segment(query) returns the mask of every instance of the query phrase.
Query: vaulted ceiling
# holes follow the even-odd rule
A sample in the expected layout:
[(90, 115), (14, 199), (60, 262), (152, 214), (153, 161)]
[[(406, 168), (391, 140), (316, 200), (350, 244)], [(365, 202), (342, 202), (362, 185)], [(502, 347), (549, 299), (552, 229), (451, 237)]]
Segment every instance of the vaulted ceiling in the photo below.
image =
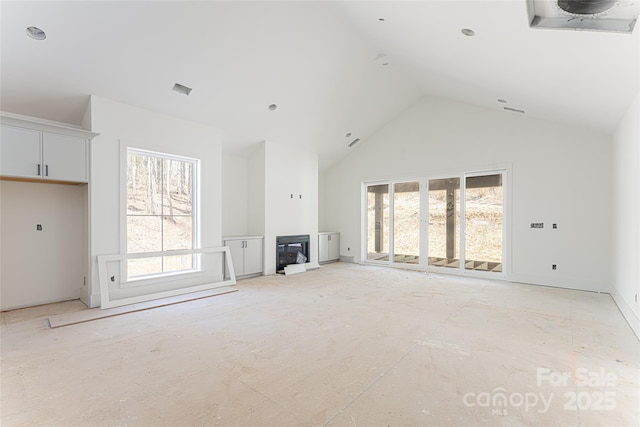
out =
[[(240, 152), (258, 141), (267, 140), (318, 151), (321, 167), (326, 167), (348, 153), (347, 144), (358, 137), (366, 144), (366, 138), (425, 94), (439, 96), (511, 114), (505, 106), (525, 111), (525, 116), (611, 133), (639, 89), (639, 29), (630, 34), (528, 28), (526, 0), (479, 1), (285, 1), (205, 1), (1, 2), (1, 43), (0, 110), (79, 125), (91, 94), (217, 127), (224, 131), (226, 152)], [(31, 25), (46, 31), (46, 40), (31, 40), (24, 30)], [(175, 82), (194, 89), (188, 97), (171, 91)], [(475, 36), (464, 36), (462, 28), (473, 29)], [(273, 103), (279, 107), (272, 112), (268, 107)]]

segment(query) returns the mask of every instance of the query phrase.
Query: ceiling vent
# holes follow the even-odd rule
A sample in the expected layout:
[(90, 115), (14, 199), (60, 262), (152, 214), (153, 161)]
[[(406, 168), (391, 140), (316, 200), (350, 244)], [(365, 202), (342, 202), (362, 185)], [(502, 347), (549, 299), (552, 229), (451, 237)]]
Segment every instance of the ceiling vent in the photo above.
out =
[(193, 89), (186, 86), (176, 83), (175, 82), (173, 89), (173, 91), (188, 96), (191, 92), (192, 90)]
[(525, 112), (526, 111), (510, 107), (504, 107), (503, 106), (504, 110), (524, 114)]
[(636, 0), (527, 0), (528, 17), (531, 28), (561, 29), (595, 31), (632, 33), (640, 13), (640, 3)]

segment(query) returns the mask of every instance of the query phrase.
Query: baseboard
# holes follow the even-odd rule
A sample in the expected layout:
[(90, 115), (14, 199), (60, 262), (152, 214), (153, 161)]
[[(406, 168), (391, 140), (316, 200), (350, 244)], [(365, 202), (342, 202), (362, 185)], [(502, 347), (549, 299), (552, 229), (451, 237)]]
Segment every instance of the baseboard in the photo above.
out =
[(640, 341), (640, 318), (636, 314), (631, 308), (617, 292), (615, 289), (612, 289), (610, 295), (630, 327), (638, 339)]
[(584, 291), (602, 293), (609, 293), (610, 291), (609, 286), (600, 282), (582, 279), (577, 279), (565, 277), (551, 278), (553, 277), (540, 277), (518, 274), (511, 274), (502, 280), (519, 283), (558, 288)]

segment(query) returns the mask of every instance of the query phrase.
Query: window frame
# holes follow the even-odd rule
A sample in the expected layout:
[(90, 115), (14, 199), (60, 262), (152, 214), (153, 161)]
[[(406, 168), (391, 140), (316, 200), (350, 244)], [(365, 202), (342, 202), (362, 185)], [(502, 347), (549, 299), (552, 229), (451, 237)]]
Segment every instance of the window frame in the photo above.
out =
[[(123, 256), (123, 260), (120, 265), (120, 277), (125, 279), (119, 282), (122, 287), (160, 283), (178, 278), (184, 278), (202, 273), (202, 266), (201, 255), (197, 252), (200, 247), (200, 163), (200, 159), (169, 153), (128, 146), (121, 143), (120, 192), (120, 252)], [(191, 209), (192, 235), (192, 249), (166, 250), (147, 252), (128, 253), (127, 235), (128, 201), (127, 195), (128, 187), (128, 158), (129, 154), (159, 158), (163, 160), (170, 160), (190, 163), (192, 167)], [(185, 255), (193, 255), (193, 268), (186, 270), (154, 273), (132, 277), (128, 277), (128, 261), (132, 259)], [(165, 217), (162, 212), (159, 217)]]

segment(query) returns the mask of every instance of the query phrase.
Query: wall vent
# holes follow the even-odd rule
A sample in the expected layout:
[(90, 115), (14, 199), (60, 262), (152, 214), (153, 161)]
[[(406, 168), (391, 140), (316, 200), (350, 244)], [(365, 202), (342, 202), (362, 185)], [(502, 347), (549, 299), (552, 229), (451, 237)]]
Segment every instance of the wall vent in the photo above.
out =
[(504, 109), (505, 110), (519, 113), (523, 114), (526, 112), (523, 110), (517, 109), (510, 107), (503, 107)]
[(176, 83), (175, 82), (173, 89), (173, 91), (188, 96), (191, 92), (192, 90), (193, 89), (186, 86)]

